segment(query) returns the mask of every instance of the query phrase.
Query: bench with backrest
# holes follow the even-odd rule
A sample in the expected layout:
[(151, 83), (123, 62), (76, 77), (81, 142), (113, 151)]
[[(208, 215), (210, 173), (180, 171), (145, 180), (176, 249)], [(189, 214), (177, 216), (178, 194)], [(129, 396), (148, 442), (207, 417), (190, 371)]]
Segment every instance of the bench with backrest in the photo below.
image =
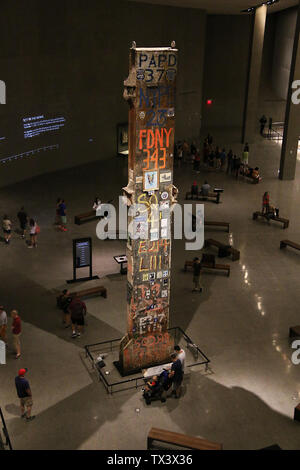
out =
[(287, 246), (289, 246), (295, 249), (300, 250), (300, 244), (298, 244), (289, 240), (282, 240), (280, 243), (280, 249), (285, 248)]
[(235, 261), (240, 259), (240, 252), (236, 249), (235, 249), (231, 246), (226, 245), (223, 243), (213, 239), (206, 239), (205, 242), (205, 247), (214, 246), (218, 247), (216, 248), (227, 250), (228, 253), (231, 254), (232, 258), (232, 261)]
[(257, 211), (253, 213), (253, 220), (255, 220), (259, 217), (262, 217), (268, 220), (268, 221), (271, 220), (279, 222), (283, 224), (283, 229), (284, 229), (288, 228), (289, 224), (289, 220), (281, 217), (271, 216), (272, 217), (266, 215), (259, 211)]
[(217, 205), (220, 201), (220, 192), (210, 192), (206, 195), (204, 195), (200, 192), (196, 193), (187, 192), (186, 195), (185, 199), (188, 200), (194, 200), (203, 201), (211, 199), (216, 201)]
[(220, 444), (196, 437), (174, 432), (161, 429), (157, 428), (151, 428), (148, 434), (147, 439), (147, 449), (149, 450), (154, 448), (154, 441), (158, 443), (181, 447), (182, 448), (200, 450), (222, 450), (223, 446)]
[[(201, 261), (201, 267), (205, 269), (209, 269), (222, 271), (226, 271), (228, 278), (230, 275), (230, 265), (216, 264)], [(184, 268), (185, 273), (187, 270), (187, 268), (193, 268), (193, 261), (191, 261), (187, 260), (185, 263)]]

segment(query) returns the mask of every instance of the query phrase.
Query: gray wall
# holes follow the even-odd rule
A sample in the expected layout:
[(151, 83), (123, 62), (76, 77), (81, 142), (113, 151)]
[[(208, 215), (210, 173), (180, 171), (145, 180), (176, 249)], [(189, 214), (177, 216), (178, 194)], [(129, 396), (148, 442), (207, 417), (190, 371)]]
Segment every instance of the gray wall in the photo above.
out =
[[(0, 158), (47, 145), (58, 143), (61, 150), (52, 152), (42, 152), (35, 156), (0, 165), (0, 186), (26, 179), (39, 174), (82, 164), (96, 159), (116, 158), (116, 123), (127, 121), (128, 109), (123, 99), (123, 81), (128, 75), (128, 53), (132, 40), (136, 40), (138, 46), (168, 46), (174, 38), (179, 50), (179, 57), (177, 138), (198, 136), (201, 122), (202, 84), (206, 14), (200, 10), (195, 10), (104, 0), (54, 0), (50, 2), (36, 0), (18, 1), (3, 2), (1, 6), (0, 29), (0, 79), (5, 80), (7, 87), (7, 105), (0, 105), (0, 136), (6, 136), (6, 142), (0, 142)], [(55, 135), (39, 137), (24, 141), (21, 123), (23, 117), (40, 114), (51, 116), (64, 116), (67, 120), (65, 128)]]
[(297, 15), (297, 8), (292, 8), (276, 14), (276, 19), (273, 61), (272, 76), (272, 84), (275, 94), (280, 98), (286, 100), (287, 96), (290, 70), (296, 25)]
[[(242, 123), (245, 95), (248, 57), (249, 51), (250, 17), (241, 15), (219, 16), (213, 15), (208, 17), (206, 31), (205, 72), (204, 87), (203, 126), (207, 129), (212, 128), (241, 127)], [(213, 105), (209, 107), (205, 105), (207, 97), (213, 99)]]

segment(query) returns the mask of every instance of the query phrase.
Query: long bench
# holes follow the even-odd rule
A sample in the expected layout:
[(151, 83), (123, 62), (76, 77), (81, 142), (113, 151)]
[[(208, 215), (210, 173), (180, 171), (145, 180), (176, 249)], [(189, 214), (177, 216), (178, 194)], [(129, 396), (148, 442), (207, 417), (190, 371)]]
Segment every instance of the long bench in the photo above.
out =
[(188, 449), (203, 450), (222, 450), (223, 448), (222, 444), (217, 443), (196, 437), (174, 432), (161, 429), (157, 428), (151, 428), (148, 434), (147, 439), (147, 449), (149, 450), (154, 448), (153, 443), (154, 441), (159, 442), (165, 444), (173, 445)]
[[(208, 263), (205, 263), (201, 262), (201, 266), (202, 268), (215, 270), (226, 271), (228, 278), (230, 275), (230, 267), (229, 265), (217, 264), (213, 265)], [(184, 267), (184, 271), (186, 272), (188, 267), (193, 267), (193, 261), (186, 261)]]
[(88, 221), (94, 220), (100, 217), (96, 215), (96, 210), (91, 210), (91, 211), (81, 214), (75, 216), (74, 219), (74, 224), (79, 225), (81, 225), (83, 222)]
[(296, 337), (300, 337), (300, 325), (295, 326), (291, 327), (289, 329), (289, 337), (292, 338)]
[(300, 250), (300, 244), (298, 244), (289, 240), (282, 240), (280, 243), (280, 249), (282, 249), (286, 247), (287, 246), (289, 246), (295, 249)]
[[(77, 296), (80, 298), (86, 297), (94, 295), (99, 294), (105, 298), (107, 298), (107, 290), (105, 287), (101, 286), (96, 286), (98, 287), (94, 287), (87, 289), (85, 289), (80, 291), (72, 292), (70, 293), (70, 297), (73, 298), (76, 296)], [(59, 297), (57, 297), (57, 303), (58, 305), (58, 301)]]
[(199, 192), (196, 194), (189, 192), (187, 192), (185, 198), (187, 200), (196, 200), (200, 201), (211, 200), (209, 199), (215, 200), (215, 201), (218, 205), (220, 201), (220, 192), (209, 192), (208, 195), (204, 195)]
[(229, 233), (230, 227), (230, 223), (226, 222), (210, 221), (206, 221), (205, 219), (204, 224), (206, 226), (215, 226), (226, 227), (228, 233)]
[(214, 246), (215, 246), (218, 248), (226, 248), (231, 255), (232, 257), (232, 261), (235, 261), (240, 259), (240, 252), (232, 247), (229, 247), (222, 243), (216, 240), (212, 239), (206, 239), (205, 242), (205, 247)]
[(284, 218), (274, 216), (270, 217), (266, 217), (268, 216), (259, 211), (257, 211), (253, 213), (253, 220), (255, 220), (259, 217), (261, 217), (267, 219), (268, 221), (271, 220), (282, 223), (283, 225), (283, 229), (284, 229), (288, 228), (289, 224), (289, 220)]

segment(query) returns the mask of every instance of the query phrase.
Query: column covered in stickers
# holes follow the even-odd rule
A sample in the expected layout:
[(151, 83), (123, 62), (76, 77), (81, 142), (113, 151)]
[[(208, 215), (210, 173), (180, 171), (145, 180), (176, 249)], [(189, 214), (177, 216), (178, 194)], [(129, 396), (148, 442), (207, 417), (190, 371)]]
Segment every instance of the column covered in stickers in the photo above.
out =
[(128, 264), (127, 291), (127, 333), (121, 341), (119, 364), (121, 371), (125, 374), (147, 367), (169, 361), (174, 345), (174, 340), (168, 332), (169, 322), (171, 251), (171, 209), (176, 200), (177, 190), (173, 184), (173, 172), (177, 62), (177, 50), (174, 43), (168, 48), (139, 48), (133, 43), (130, 53), (129, 75), (124, 84), (124, 97), (129, 105), (129, 147), (128, 184), (123, 190), (129, 208), (127, 252)]

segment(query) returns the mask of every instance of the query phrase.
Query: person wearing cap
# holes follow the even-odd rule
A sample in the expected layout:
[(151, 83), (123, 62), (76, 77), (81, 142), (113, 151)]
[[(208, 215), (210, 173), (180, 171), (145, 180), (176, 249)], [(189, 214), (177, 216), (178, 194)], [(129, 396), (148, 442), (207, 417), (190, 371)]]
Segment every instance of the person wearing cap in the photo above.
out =
[[(27, 369), (23, 368), (19, 370), (18, 375), (15, 379), (15, 384), (18, 396), (20, 400), (21, 413), (21, 417), (26, 419), (27, 423), (35, 418), (35, 416), (31, 416), (31, 410), (33, 405), (32, 394), (29, 383), (25, 376)], [(26, 407), (26, 412), (25, 410)]]
[(7, 315), (5, 311), (3, 306), (0, 306), (0, 338), (6, 345), (7, 343), (6, 331), (7, 329)]

